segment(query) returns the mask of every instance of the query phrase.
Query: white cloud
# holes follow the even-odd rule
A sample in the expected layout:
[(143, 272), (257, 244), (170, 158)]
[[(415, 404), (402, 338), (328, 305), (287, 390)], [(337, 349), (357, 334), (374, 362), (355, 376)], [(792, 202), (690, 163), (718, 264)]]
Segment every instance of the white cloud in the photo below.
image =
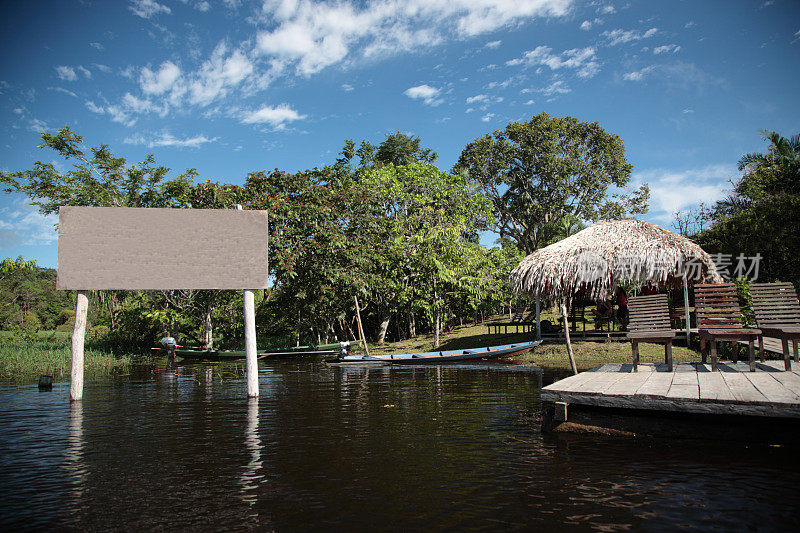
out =
[(105, 109), (101, 106), (97, 106), (93, 101), (86, 101), (85, 104), (88, 110), (94, 113), (99, 114), (103, 114), (105, 113)]
[(486, 42), (485, 47), (493, 49), (497, 48), (502, 44), (502, 40), (496, 40), (494, 41)]
[(481, 121), (486, 122), (490, 122), (495, 116), (495, 114), (493, 113), (488, 113), (481, 117)]
[(202, 1), (195, 4), (194, 3), (194, 8), (199, 11), (202, 12), (207, 12), (211, 7), (211, 5), (206, 1)]
[(90, 46), (93, 48), (94, 48), (99, 51), (103, 51), (105, 46), (98, 42), (90, 42), (89, 45)]
[(77, 75), (72, 67), (62, 65), (55, 67), (56, 72), (59, 78), (65, 81), (74, 81), (77, 79)]
[(55, 67), (55, 69), (57, 74), (60, 79), (66, 81), (74, 81), (78, 79), (78, 75), (77, 72), (79, 72), (87, 78), (92, 78), (92, 72), (80, 65), (73, 67), (63, 65)]
[(523, 104), (526, 105), (533, 105), (535, 103), (533, 99), (527, 101)]
[(144, 145), (150, 148), (165, 147), (190, 148), (198, 148), (203, 145), (217, 141), (219, 137), (209, 138), (204, 135), (197, 135), (193, 137), (181, 138), (177, 138), (168, 132), (163, 132), (155, 136), (151, 136), (148, 140), (144, 135), (137, 133), (125, 138), (123, 142), (127, 144), (138, 145)]
[(59, 221), (57, 215), (42, 215), (38, 212), (38, 208), (29, 204), (27, 200), (18, 200), (9, 206), (0, 208), (0, 246), (27, 245), (48, 245), (57, 242), (58, 236), (54, 225)]
[(257, 35), (256, 48), (260, 53), (293, 65), (298, 75), (309, 76), (331, 65), (362, 60), (374, 60), (404, 52), (419, 52), (446, 41), (476, 36), (542, 17), (563, 17), (569, 12), (572, 0), (411, 0), (400, 2), (374, 2), (366, 4), (346, 0), (334, 3), (314, 2), (310, 0), (293, 0), (281, 2), (271, 1), (264, 4), (264, 17), (272, 28)]
[(653, 53), (657, 55), (659, 54), (673, 52), (671, 53), (676, 53), (682, 48), (675, 44), (667, 44), (669, 45), (658, 46), (653, 49)]
[(566, 84), (563, 80), (556, 80), (546, 87), (537, 90), (537, 92), (541, 93), (548, 96), (559, 94), (566, 94), (571, 92), (571, 90)]
[(307, 115), (302, 115), (285, 103), (274, 107), (268, 106), (264, 106), (257, 110), (250, 112), (246, 112), (241, 118), (242, 124), (262, 124), (267, 123), (279, 130), (285, 128), (286, 124), (299, 120), (305, 119)]
[(93, 63), (92, 66), (96, 68), (98, 70), (104, 73), (109, 73), (113, 70), (108, 66), (103, 64)]
[(181, 72), (179, 67), (170, 61), (164, 61), (157, 72), (153, 72), (147, 67), (143, 67), (139, 80), (142, 91), (146, 94), (152, 94), (159, 95), (171, 89), (175, 83), (180, 77)]
[(206, 106), (216, 99), (226, 96), (229, 89), (238, 85), (254, 72), (254, 66), (243, 51), (236, 49), (228, 55), (228, 45), (224, 42), (220, 42), (214, 50), (210, 59), (204, 62), (194, 80), (189, 84), (190, 100), (193, 104), (198, 104), (202, 106)]
[(718, 164), (698, 168), (679, 171), (668, 169), (652, 169), (634, 173), (632, 181), (638, 184), (647, 182), (650, 188), (651, 212), (663, 219), (670, 220), (674, 212), (704, 203), (710, 205), (724, 197), (726, 188), (730, 186), (729, 179), (737, 175), (734, 165)]
[(481, 110), (485, 110), (492, 104), (499, 103), (503, 101), (503, 97), (494, 97), (484, 94), (479, 94), (474, 96), (466, 98), (466, 104), (476, 104)]
[(343, 84), (341, 85), (342, 89), (346, 92), (350, 92), (354, 90), (354, 88), (352, 85), (348, 84)]
[(641, 81), (648, 75), (654, 71), (657, 67), (650, 65), (639, 70), (626, 73), (623, 75), (623, 79), (630, 81)]
[(48, 87), (49, 90), (53, 90), (54, 91), (63, 93), (73, 97), (76, 98), (78, 97), (76, 93), (60, 87)]
[(601, 6), (597, 11), (602, 14), (613, 14), (616, 12), (615, 8), (611, 5), (604, 5), (606, 6)]
[(637, 41), (651, 37), (657, 33), (658, 29), (654, 27), (642, 33), (632, 30), (628, 31), (620, 29), (616, 29), (608, 31), (604, 31), (601, 35), (607, 39), (609, 47), (614, 45)]
[(587, 31), (591, 29), (592, 25), (592, 24), (590, 21), (586, 20), (582, 22), (580, 26), (580, 29)]
[(432, 87), (426, 84), (416, 86), (406, 90), (403, 94), (413, 99), (421, 99), (427, 105), (436, 106), (442, 103), (442, 100), (437, 98), (441, 91), (440, 89)]
[(155, 15), (162, 14), (170, 14), (171, 10), (170, 8), (153, 0), (132, 0), (129, 9), (136, 15), (142, 18), (148, 19)]
[(36, 133), (40, 133), (49, 129), (49, 127), (45, 121), (35, 118), (31, 118), (28, 124), (28, 130)]
[(155, 113), (164, 118), (169, 112), (169, 105), (165, 102), (158, 104), (146, 98), (139, 98), (127, 92), (122, 99), (122, 104), (128, 111), (141, 114)]
[(571, 69), (575, 69), (579, 77), (586, 78), (590, 78), (596, 75), (600, 69), (599, 64), (596, 59), (595, 49), (592, 47), (588, 47), (581, 49), (571, 49), (563, 51), (561, 54), (553, 54), (551, 48), (546, 46), (538, 46), (534, 50), (528, 51), (520, 58), (515, 59), (505, 62), (510, 66), (520, 65), (531, 66), (543, 65), (547, 66), (552, 70), (558, 70), (564, 68)]

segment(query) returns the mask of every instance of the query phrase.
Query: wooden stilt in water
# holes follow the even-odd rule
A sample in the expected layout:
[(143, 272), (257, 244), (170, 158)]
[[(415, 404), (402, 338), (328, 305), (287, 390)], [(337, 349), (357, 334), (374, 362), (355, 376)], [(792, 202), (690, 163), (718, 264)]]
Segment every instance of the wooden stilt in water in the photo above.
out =
[(253, 290), (244, 290), (245, 343), (247, 382), (247, 387), (248, 397), (254, 398), (259, 396), (257, 353), (254, 302), (254, 294)]
[(70, 399), (73, 401), (78, 401), (82, 399), (83, 389), (84, 365), (84, 344), (86, 323), (88, 306), (88, 300), (86, 291), (79, 290), (77, 293), (75, 318), (72, 340), (72, 361), (70, 391)]
[(561, 307), (564, 329), (569, 360), (574, 374), (578, 374), (570, 339), (569, 328), (566, 303), (562, 301)]
[[(255, 320), (254, 297), (254, 291), (246, 288), (243, 292), (244, 327), (245, 341), (246, 369), (247, 381), (247, 389), (248, 397), (253, 398), (257, 398), (259, 394), (257, 350)], [(243, 209), (241, 204), (237, 204), (235, 209), (240, 210)]]

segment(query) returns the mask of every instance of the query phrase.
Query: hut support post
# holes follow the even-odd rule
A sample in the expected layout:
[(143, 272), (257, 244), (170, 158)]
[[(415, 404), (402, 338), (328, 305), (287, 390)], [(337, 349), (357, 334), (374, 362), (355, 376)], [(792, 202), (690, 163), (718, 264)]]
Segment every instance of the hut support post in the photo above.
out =
[(245, 343), (246, 361), (247, 387), (248, 397), (256, 399), (259, 395), (258, 370), (254, 303), (254, 294), (253, 290), (244, 290), (243, 297), (244, 297)]
[(540, 299), (540, 295), (536, 293), (535, 302), (535, 310), (536, 332), (536, 339), (539, 340), (542, 338), (541, 335), (540, 311), (541, 300)]
[(566, 339), (566, 344), (570, 363), (574, 374), (577, 375), (578, 373), (574, 357), (570, 339), (568, 318), (567, 307), (565, 301), (560, 304), (563, 319), (564, 331)]
[(685, 315), (686, 337), (687, 348), (691, 348), (691, 330), (689, 304), (688, 286), (687, 277), (687, 272), (684, 272), (683, 279), (683, 288)]
[(88, 305), (87, 291), (77, 290), (76, 309), (74, 327), (72, 338), (72, 361), (71, 372), (70, 395), (71, 401), (79, 401), (82, 399), (84, 370), (84, 344)]

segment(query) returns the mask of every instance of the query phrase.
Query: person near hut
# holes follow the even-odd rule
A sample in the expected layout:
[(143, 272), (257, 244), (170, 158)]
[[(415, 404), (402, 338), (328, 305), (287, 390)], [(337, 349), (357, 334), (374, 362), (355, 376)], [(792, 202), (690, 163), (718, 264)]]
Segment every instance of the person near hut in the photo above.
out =
[(608, 319), (612, 317), (613, 313), (613, 305), (610, 299), (604, 299), (597, 302), (596, 308), (592, 309), (592, 313), (594, 316), (595, 328), (599, 330), (603, 321)]
[(622, 287), (618, 287), (615, 296), (615, 301), (617, 308), (616, 316), (618, 321), (620, 324), (620, 330), (624, 332), (627, 328), (629, 313), (628, 315), (627, 295), (625, 291)]

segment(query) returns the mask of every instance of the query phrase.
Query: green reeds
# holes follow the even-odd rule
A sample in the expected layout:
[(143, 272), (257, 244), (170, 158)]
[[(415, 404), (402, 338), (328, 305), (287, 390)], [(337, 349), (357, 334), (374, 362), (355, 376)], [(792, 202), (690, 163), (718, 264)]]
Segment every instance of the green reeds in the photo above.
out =
[[(50, 375), (57, 381), (69, 378), (71, 370), (71, 349), (68, 343), (49, 340), (42, 340), (26, 343), (21, 343), (5, 338), (0, 341), (0, 379), (7, 380), (35, 380), (40, 375)], [(132, 361), (129, 356), (117, 356), (112, 353), (86, 348), (84, 354), (84, 371), (87, 377), (109, 375), (115, 372), (129, 370)]]

